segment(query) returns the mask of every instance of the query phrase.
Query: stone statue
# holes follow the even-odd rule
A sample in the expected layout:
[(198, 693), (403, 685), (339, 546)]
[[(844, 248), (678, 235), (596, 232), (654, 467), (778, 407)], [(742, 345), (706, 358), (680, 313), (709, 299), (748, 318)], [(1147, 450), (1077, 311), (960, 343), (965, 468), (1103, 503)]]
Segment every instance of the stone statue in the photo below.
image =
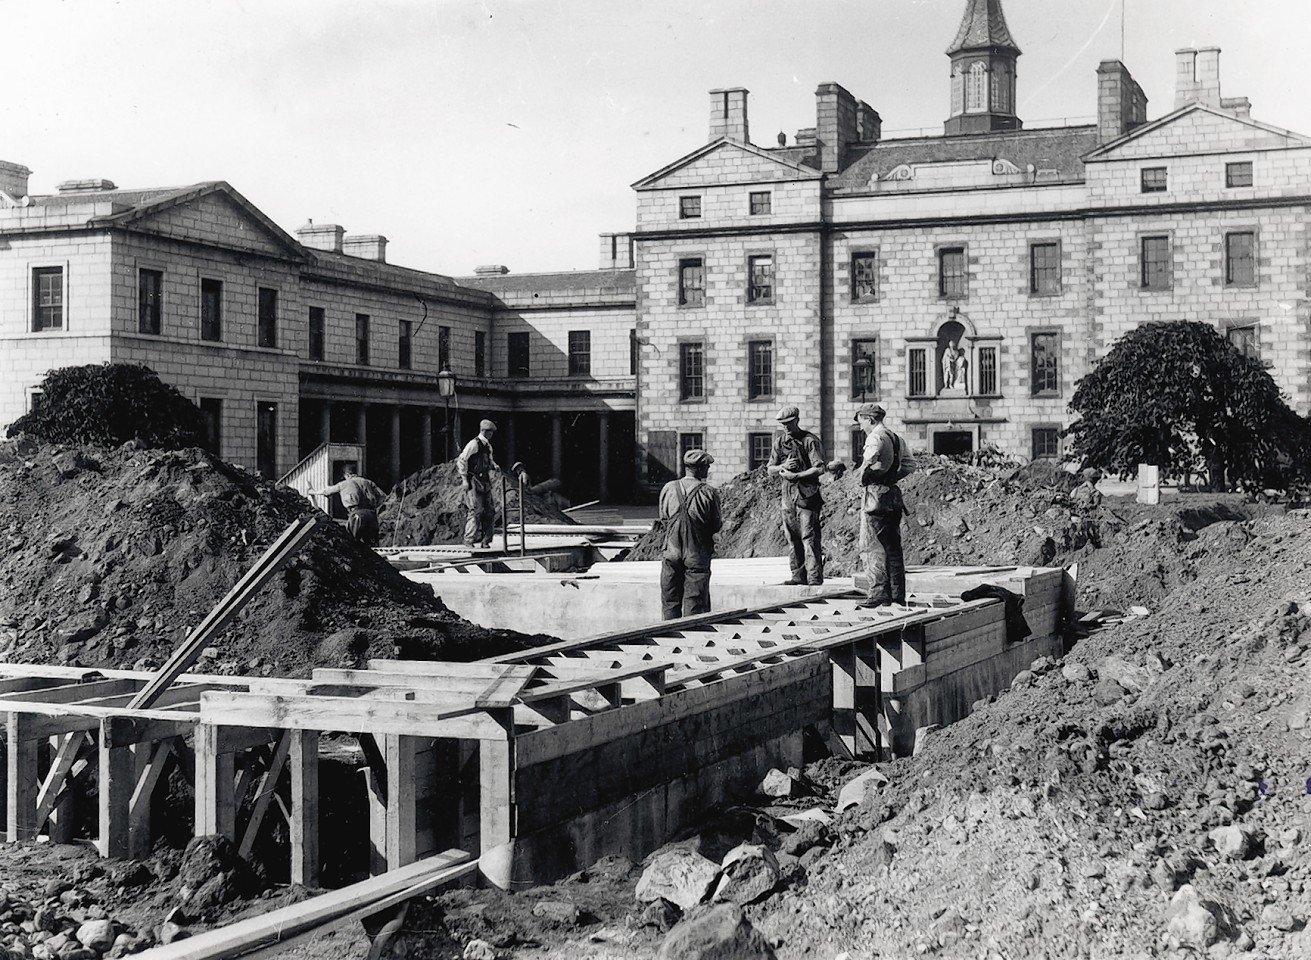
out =
[(959, 348), (957, 340), (951, 340), (945, 350), (941, 362), (943, 390), (966, 389), (966, 374), (968, 363), (965, 351)]

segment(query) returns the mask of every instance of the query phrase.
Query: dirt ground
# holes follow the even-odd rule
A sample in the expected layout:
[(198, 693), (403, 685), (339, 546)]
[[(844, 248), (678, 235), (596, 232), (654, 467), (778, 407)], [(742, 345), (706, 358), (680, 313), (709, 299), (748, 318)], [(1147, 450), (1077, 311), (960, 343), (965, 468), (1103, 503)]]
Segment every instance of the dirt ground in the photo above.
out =
[[(929, 734), (922, 754), (877, 765), (889, 782), (843, 813), (835, 810), (836, 791), (867, 765), (816, 756), (800, 775), (810, 795), (727, 809), (681, 843), (717, 858), (737, 841), (753, 839), (773, 849), (782, 875), (744, 914), (783, 960), (926, 956), (1007, 960), (1053, 956), (1301, 958), (1311, 948), (1311, 535), (1307, 512), (1248, 506), (1235, 498), (1181, 495), (1153, 508), (1111, 497), (1090, 517), (1073, 511), (1065, 478), (936, 463), (907, 481), (913, 511), (904, 534), (912, 564), (1079, 563), (1080, 609), (1144, 605), (1150, 612), (1081, 637), (1061, 661), (1043, 660), (959, 724)], [(202, 457), (123, 451), (95, 454), (99, 468), (68, 463), (68, 452), (28, 451), (0, 464), (0, 530), (9, 537), (0, 610), (11, 659), (41, 659), (77, 642), (79, 660), (103, 649), (118, 662), (176, 640), (137, 624), (134, 645), (118, 650), (124, 619), (147, 620), (138, 583), (171, 615), (208, 606), (184, 590), (188, 579), (222, 561), (238, 571), (254, 555), (238, 531), (264, 544), (282, 527), (281, 494)], [(158, 938), (168, 907), (180, 906), (202, 925), (305, 896), (206, 847), (186, 854), (162, 847), (144, 864), (100, 863), (75, 846), (0, 845), (0, 943), (56, 938), (104, 918), (119, 926), (122, 953)], [(536, 957), (655, 958), (678, 915), (676, 908), (638, 903), (634, 892), (644, 865), (610, 859), (555, 885), (517, 894), (455, 889), (417, 901), (388, 955), (399, 957)], [(278, 651), (256, 646), (228, 658), (236, 670), (261, 655), (290, 675), (320, 661), (322, 642), (340, 629), (369, 630), (369, 646), (386, 647), (393, 624), (427, 639), (429, 647), (452, 641), (438, 600), (414, 598), (424, 627), (375, 613), (366, 626), (350, 620), (372, 609), (366, 598), (318, 593), (314, 617), (327, 623)], [(724, 483), (726, 526), (720, 555), (781, 553), (775, 492), (761, 477)], [(829, 571), (850, 562), (856, 504), (853, 478), (825, 484)], [(88, 639), (43, 640), (72, 617), (92, 569), (100, 573), (93, 601), (105, 600), (107, 623)], [(293, 631), (301, 598), (327, 575), (308, 561), (297, 589), (272, 591), (265, 612)], [(364, 956), (365, 941), (354, 929), (324, 938), (299, 957)], [(331, 540), (321, 562), (347, 562), (373, 585), (373, 566), (346, 541)], [(780, 818), (814, 806), (829, 812), (831, 825), (795, 828)], [(199, 496), (241, 519), (174, 508)], [(65, 512), (82, 487), (91, 492), (80, 512)], [(127, 532), (112, 550), (110, 517)]]

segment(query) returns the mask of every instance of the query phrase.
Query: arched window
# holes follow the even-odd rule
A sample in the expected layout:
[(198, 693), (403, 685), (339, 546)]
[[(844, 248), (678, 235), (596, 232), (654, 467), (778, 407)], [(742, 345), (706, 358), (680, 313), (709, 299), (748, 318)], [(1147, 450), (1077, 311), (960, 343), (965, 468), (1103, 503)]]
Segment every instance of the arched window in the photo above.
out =
[(970, 66), (965, 85), (966, 112), (982, 112), (987, 110), (987, 69), (983, 61), (976, 61)]
[(954, 66), (951, 77), (951, 115), (955, 116), (964, 112), (964, 79), (961, 70)]
[(992, 75), (992, 110), (999, 113), (1009, 113), (1012, 109), (1010, 102), (1010, 78), (1009, 71), (1004, 64), (999, 64), (994, 67)]

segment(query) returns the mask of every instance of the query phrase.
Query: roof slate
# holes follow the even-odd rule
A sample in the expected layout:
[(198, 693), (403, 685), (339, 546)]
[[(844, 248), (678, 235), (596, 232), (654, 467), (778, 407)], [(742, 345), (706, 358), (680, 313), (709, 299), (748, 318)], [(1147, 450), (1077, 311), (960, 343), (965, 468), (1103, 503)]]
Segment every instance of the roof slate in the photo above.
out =
[(457, 278), (458, 284), (497, 294), (512, 294), (564, 292), (584, 290), (610, 294), (619, 297), (635, 297), (635, 270), (630, 268), (586, 271), (572, 271), (545, 273), (508, 274)]
[(852, 146), (846, 167), (827, 182), (830, 189), (867, 190), (872, 176), (882, 176), (901, 165), (951, 161), (1007, 159), (1024, 171), (1030, 163), (1037, 170), (1056, 169), (1058, 181), (1081, 181), (1084, 177), (1082, 157), (1099, 145), (1096, 125), (1000, 132), (972, 135), (915, 138), (883, 141), (867, 146)]
[(1001, 5), (1001, 0), (970, 0), (966, 9), (956, 37), (945, 53), (949, 55), (965, 50), (999, 47), (1011, 49), (1018, 55), (1020, 51), (1009, 31)]

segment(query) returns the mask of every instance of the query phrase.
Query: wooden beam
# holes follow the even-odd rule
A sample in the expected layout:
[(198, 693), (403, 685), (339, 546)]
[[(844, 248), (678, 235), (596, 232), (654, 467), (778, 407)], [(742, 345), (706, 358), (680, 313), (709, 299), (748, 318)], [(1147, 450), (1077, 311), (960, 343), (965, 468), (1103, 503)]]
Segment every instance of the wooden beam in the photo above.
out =
[[(511, 740), (493, 740), (485, 739), (479, 742), (480, 781), (480, 856), (512, 840), (515, 820), (513, 779), (514, 749)], [(508, 724), (511, 720), (503, 713), (498, 719)]]
[(509, 667), (503, 675), (491, 683), (475, 700), (475, 706), (485, 710), (504, 709), (510, 706), (534, 677), (536, 668), (530, 665), (514, 665)]
[(144, 765), (139, 768), (130, 803), (130, 858), (135, 859), (145, 859), (149, 854), (151, 847), (152, 803), (154, 789), (168, 763), (173, 751), (179, 744), (179, 738), (169, 738), (153, 743), (139, 743), (134, 749), (142, 754), (149, 753)]
[(9, 713), (6, 718), (6, 735), (7, 739), (6, 766), (7, 837), (9, 842), (35, 839), (39, 825), (35, 822), (36, 806), (39, 786), (38, 771), (38, 751), (42, 741), (30, 735), (27, 728), (32, 725), (33, 718), (25, 714)]
[(71, 733), (58, 738), (59, 744), (50, 768), (38, 794), (35, 822), (38, 831), (51, 815), (55, 808), (68, 776), (78, 758), (85, 743), (85, 734)]
[(317, 513), (299, 518), (286, 528), (283, 532), (229, 592), (190, 633), (157, 674), (140, 691), (130, 705), (135, 708), (151, 707), (158, 696), (196, 662), (203, 648), (214, 641), (262, 587), (299, 549), (311, 536), (320, 523), (329, 522), (325, 514)]
[(319, 883), (320, 859), (319, 830), (319, 731), (289, 731), (290, 749), (288, 757), (291, 781), (291, 814), (289, 821), (291, 857), (290, 882), (316, 888)]
[(390, 734), (386, 736), (384, 742), (387, 787), (385, 853), (386, 868), (390, 871), (414, 862), (416, 853), (416, 821), (415, 754), (417, 737)]
[(122, 718), (107, 718), (102, 722), (99, 740), (99, 837), (97, 846), (102, 856), (124, 859), (130, 855), (131, 800), (136, 784), (134, 758), (130, 746), (113, 746), (112, 729)]
[(261, 948), (284, 944), (306, 932), (344, 919), (358, 911), (368, 914), (422, 894), (469, 875), (477, 866), (465, 851), (450, 850), (395, 871), (232, 924), (205, 931), (188, 938), (152, 948), (152, 960), (221, 960), (248, 955)]
[(39, 700), (43, 703), (52, 704), (72, 703), (119, 694), (133, 694), (140, 688), (140, 683), (134, 680), (117, 680), (101, 680), (88, 683), (74, 683), (45, 688), (0, 694), (0, 702)]
[(238, 850), (243, 860), (249, 858), (282, 770), (286, 764), (294, 732), (286, 731), (279, 740), (266, 768), (260, 778), (250, 816)]
[(202, 723), (234, 724), (245, 727), (272, 727), (280, 729), (305, 729), (350, 732), (394, 733), (417, 736), (479, 739), (506, 735), (505, 730), (481, 711), (447, 709), (440, 705), (408, 700), (384, 701), (328, 697), (269, 697), (250, 694), (211, 692), (203, 695), (201, 710)]
[(195, 836), (218, 834), (235, 841), (234, 770), (234, 755), (230, 752), (219, 752), (219, 726), (202, 722), (196, 729), (195, 740)]

